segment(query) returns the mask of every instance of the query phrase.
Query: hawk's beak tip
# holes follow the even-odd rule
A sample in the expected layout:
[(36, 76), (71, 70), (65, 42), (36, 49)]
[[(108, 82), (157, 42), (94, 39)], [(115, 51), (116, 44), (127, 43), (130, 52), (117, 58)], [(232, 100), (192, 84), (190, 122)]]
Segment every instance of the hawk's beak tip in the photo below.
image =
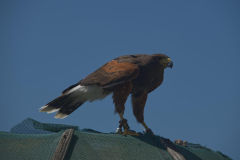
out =
[(168, 67), (172, 68), (173, 66), (173, 62), (171, 61), (168, 62)]

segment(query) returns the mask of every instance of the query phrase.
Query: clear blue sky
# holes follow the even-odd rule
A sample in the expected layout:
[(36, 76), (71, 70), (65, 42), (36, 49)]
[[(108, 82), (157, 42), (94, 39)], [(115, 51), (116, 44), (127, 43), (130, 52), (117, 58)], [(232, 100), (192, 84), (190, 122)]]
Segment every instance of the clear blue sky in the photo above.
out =
[[(240, 62), (240, 3), (236, 0), (228, 1), (224, 0), (206, 1), (164, 1), (156, 0), (148, 1), (144, 0), (132, 1), (72, 1), (33, 1), (29, 0), (21, 1), (0, 0), (0, 82), (1, 86), (0, 101), (0, 131), (9, 131), (11, 127), (29, 117), (41, 122), (76, 125), (82, 128), (89, 128), (103, 132), (114, 132), (118, 126), (119, 116), (114, 114), (114, 106), (110, 96), (103, 100), (92, 103), (86, 103), (70, 116), (62, 120), (54, 119), (54, 114), (39, 113), (38, 109), (61, 94), (61, 91), (80, 80), (108, 61), (122, 55), (146, 53), (144, 54), (163, 53), (169, 56), (174, 61), (174, 68), (165, 70), (165, 78), (163, 84), (149, 95), (145, 110), (145, 120), (154, 133), (173, 140), (180, 139), (206, 146), (214, 150), (218, 150), (235, 159), (240, 159), (239, 148), (240, 141), (239, 137), (240, 133)], [(129, 121), (130, 128), (137, 131), (142, 131), (141, 125), (137, 124), (136, 120), (132, 113), (130, 99), (127, 100), (125, 116)]]

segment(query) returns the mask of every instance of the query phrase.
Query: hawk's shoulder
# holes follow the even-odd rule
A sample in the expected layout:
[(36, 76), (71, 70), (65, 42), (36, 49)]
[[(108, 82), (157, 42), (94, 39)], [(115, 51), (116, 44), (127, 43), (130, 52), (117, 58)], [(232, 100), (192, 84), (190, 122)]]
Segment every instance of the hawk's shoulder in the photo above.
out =
[(121, 59), (115, 59), (105, 64), (104, 65), (82, 80), (81, 83), (83, 85), (99, 85), (105, 88), (117, 85), (131, 80), (135, 78), (139, 75), (140, 70), (138, 66), (133, 63), (127, 58), (126, 57), (122, 58), (118, 57)]

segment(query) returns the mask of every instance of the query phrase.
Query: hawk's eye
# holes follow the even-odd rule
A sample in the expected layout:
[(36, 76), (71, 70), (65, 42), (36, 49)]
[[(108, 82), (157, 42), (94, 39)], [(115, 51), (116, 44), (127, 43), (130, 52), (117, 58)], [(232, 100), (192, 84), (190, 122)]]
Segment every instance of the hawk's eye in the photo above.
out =
[(156, 60), (159, 61), (163, 58), (160, 57), (156, 57)]

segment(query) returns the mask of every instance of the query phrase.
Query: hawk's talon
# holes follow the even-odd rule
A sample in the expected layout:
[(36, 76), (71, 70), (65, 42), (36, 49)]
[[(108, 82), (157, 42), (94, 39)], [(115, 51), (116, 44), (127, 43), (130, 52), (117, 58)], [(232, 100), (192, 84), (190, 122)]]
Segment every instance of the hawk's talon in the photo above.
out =
[[(128, 126), (127, 119), (123, 119), (119, 121), (120, 125), (119, 124), (119, 128), (117, 128), (116, 133), (122, 134), (126, 136), (126, 135), (130, 135), (139, 136), (139, 134), (132, 130), (128, 130), (131, 128)], [(122, 131), (122, 126), (124, 130), (124, 132), (122, 132)]]
[(132, 130), (124, 129), (124, 131), (123, 135), (126, 135), (124, 136), (128, 135), (139, 136), (139, 134)]

